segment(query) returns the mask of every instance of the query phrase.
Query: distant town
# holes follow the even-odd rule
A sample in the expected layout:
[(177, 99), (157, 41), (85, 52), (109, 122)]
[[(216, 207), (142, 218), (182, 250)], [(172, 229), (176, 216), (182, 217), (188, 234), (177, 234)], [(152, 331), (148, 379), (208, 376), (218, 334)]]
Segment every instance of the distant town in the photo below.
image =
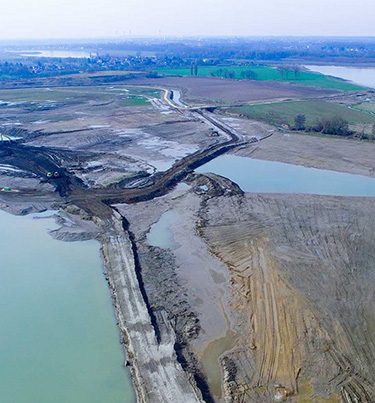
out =
[[(222, 66), (245, 65), (268, 63), (286, 65), (297, 65), (301, 63), (326, 63), (375, 65), (375, 40), (370, 38), (362, 38), (346, 40), (341, 38), (333, 39), (300, 38), (296, 39), (266, 39), (193, 39), (186, 41), (168, 39), (162, 40), (131, 40), (102, 43), (82, 43), (66, 44), (56, 43), (48, 45), (44, 48), (60, 51), (66, 54), (71, 53), (71, 57), (40, 57), (38, 45), (30, 43), (0, 45), (0, 80), (5, 80), (40, 76), (44, 77), (59, 74), (74, 74), (84, 72), (109, 71), (146, 71), (150, 77), (155, 76), (155, 69), (162, 67), (171, 67), (196, 66), (191, 75), (196, 75), (200, 66)], [(82, 57), (82, 51), (86, 51), (87, 57)], [(28, 51), (28, 56), (24, 56), (26, 47)]]

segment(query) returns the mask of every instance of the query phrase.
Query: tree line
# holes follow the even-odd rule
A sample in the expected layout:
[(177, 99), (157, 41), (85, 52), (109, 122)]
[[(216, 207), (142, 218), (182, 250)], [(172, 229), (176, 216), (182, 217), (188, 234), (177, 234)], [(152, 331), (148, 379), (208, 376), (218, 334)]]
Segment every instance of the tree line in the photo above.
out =
[(335, 135), (342, 136), (349, 136), (355, 134), (362, 139), (375, 139), (375, 123), (372, 125), (370, 134), (365, 132), (364, 126), (359, 134), (352, 131), (349, 126), (349, 122), (343, 118), (339, 116), (323, 117), (319, 118), (313, 125), (306, 125), (306, 116), (303, 114), (297, 114), (294, 119), (294, 126), (290, 129), (301, 131), (308, 131), (319, 132), (325, 134)]

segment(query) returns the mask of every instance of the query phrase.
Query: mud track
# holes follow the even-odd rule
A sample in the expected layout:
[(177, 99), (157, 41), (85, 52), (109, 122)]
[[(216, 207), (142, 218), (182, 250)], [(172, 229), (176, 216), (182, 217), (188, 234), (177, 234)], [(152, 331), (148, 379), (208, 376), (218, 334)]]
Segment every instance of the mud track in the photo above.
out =
[[(203, 111), (198, 113), (229, 135), (230, 140), (215, 144), (181, 159), (165, 172), (154, 175), (149, 185), (139, 188), (117, 188), (111, 187), (103, 189), (87, 189), (82, 181), (63, 167), (64, 160), (78, 158), (80, 152), (42, 147), (30, 146), (16, 142), (0, 142), (0, 157), (4, 163), (12, 165), (29, 172), (55, 185), (56, 190), (66, 201), (77, 205), (92, 215), (102, 218), (108, 218), (112, 215), (111, 209), (106, 207), (115, 203), (135, 203), (152, 199), (164, 195), (196, 168), (236, 147), (243, 146), (249, 142), (240, 140), (236, 133), (209, 117)], [(47, 172), (58, 172), (59, 177), (55, 179), (47, 179)]]

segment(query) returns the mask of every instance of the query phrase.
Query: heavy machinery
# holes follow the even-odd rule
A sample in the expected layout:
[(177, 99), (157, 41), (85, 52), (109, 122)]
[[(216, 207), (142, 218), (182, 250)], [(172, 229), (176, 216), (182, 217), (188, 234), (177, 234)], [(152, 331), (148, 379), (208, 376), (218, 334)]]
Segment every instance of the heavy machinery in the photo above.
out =
[(47, 178), (50, 179), (57, 179), (61, 177), (60, 173), (57, 171), (53, 172), (49, 171), (46, 174)]

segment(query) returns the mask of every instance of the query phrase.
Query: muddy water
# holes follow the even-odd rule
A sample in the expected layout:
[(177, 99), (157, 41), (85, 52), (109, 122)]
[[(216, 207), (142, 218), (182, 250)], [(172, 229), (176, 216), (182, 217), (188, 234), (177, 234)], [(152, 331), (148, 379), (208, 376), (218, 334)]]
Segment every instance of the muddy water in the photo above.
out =
[(176, 272), (181, 282), (189, 291), (191, 307), (199, 316), (201, 330), (198, 337), (191, 342), (191, 348), (199, 356), (212, 394), (217, 402), (221, 402), (222, 393), (221, 388), (222, 379), (221, 368), (219, 361), (222, 354), (233, 347), (235, 339), (227, 313), (228, 288), (229, 276), (225, 265), (209, 253), (204, 240), (195, 234), (196, 219), (188, 212), (191, 207), (195, 212), (199, 207), (199, 200), (187, 197), (174, 205), (173, 209), (162, 214), (158, 221), (152, 225), (147, 236), (148, 244), (169, 250), (174, 254), (176, 265)]
[(361, 68), (357, 67), (337, 66), (305, 66), (309, 69), (326, 75), (329, 75), (349, 80), (357, 84), (362, 85), (368, 87), (375, 88), (375, 68)]
[(221, 355), (230, 350), (235, 346), (236, 339), (236, 335), (232, 330), (228, 330), (227, 334), (223, 337), (215, 340), (210, 343), (204, 351), (201, 356), (201, 360), (207, 379), (211, 392), (214, 396), (217, 401), (222, 401), (222, 382), (223, 376), (220, 365), (218, 365)]
[(1, 253), (0, 276), (0, 315), (1, 321), (0, 344), (0, 401), (10, 403), (104, 403), (129, 403), (135, 401), (128, 371), (122, 365), (123, 357), (108, 290), (102, 272), (98, 243), (94, 241), (69, 243), (53, 240), (46, 232), (56, 226), (51, 218), (35, 219), (31, 217), (16, 217), (0, 211), (0, 249)]
[(375, 197), (375, 178), (372, 178), (363, 176), (305, 167), (296, 165), (277, 162), (260, 160), (230, 155), (226, 155), (216, 158), (196, 170), (201, 173), (210, 172), (226, 177), (239, 185), (243, 191), (257, 193), (300, 193), (326, 195), (351, 196), (368, 196)]

